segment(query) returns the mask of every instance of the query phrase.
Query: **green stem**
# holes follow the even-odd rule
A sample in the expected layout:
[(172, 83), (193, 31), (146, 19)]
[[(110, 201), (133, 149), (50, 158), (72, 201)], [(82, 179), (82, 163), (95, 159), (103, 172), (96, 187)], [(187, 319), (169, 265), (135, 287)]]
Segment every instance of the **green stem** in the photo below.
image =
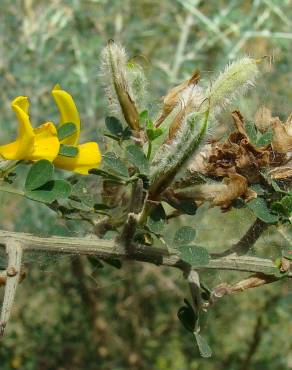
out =
[(149, 140), (148, 144), (147, 159), (150, 160), (152, 149), (152, 142), (150, 141)]

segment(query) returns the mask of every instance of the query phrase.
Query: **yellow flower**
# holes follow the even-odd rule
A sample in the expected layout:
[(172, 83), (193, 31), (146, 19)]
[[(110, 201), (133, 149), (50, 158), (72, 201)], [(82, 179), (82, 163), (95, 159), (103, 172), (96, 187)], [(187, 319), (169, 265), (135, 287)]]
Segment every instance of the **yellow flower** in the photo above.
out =
[(36, 161), (42, 159), (46, 159), (50, 161), (54, 160), (58, 154), (60, 145), (57, 135), (56, 128), (52, 122), (48, 122), (43, 124), (37, 128), (34, 129), (31, 125), (29, 115), (29, 102), (27, 97), (19, 96), (13, 100), (11, 106), (15, 113), (19, 123), (18, 132), (18, 136), (16, 140), (8, 144), (0, 146), (0, 156), (7, 160), (27, 160)]
[(76, 146), (78, 149), (78, 154), (74, 157), (67, 157), (63, 155), (59, 155), (54, 161), (55, 166), (63, 169), (76, 172), (82, 174), (88, 174), (89, 169), (97, 168), (101, 161), (101, 155), (98, 144), (94, 142), (90, 142), (78, 145), (80, 133), (80, 120), (77, 108), (71, 95), (65, 91), (58, 85), (53, 88), (52, 94), (60, 112), (60, 125), (59, 127), (69, 122), (74, 123), (76, 127), (76, 131), (71, 135), (60, 141), (61, 144)]

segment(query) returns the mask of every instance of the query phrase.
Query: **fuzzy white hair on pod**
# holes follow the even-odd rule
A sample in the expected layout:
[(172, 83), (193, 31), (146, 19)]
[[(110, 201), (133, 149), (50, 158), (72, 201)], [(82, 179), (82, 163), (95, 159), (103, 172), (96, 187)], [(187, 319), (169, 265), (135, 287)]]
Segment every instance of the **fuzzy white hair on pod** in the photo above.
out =
[(207, 90), (207, 97), (209, 104), (210, 111), (215, 115), (219, 113), (229, 105), (240, 95), (244, 94), (251, 87), (255, 86), (256, 77), (260, 74), (257, 66), (258, 62), (254, 59), (246, 56), (227, 65), (224, 71), (220, 73), (217, 79), (211, 84)]
[(204, 141), (207, 128), (207, 122), (208, 116), (207, 112), (201, 113), (196, 112), (190, 114), (184, 119), (183, 123), (176, 133), (175, 137), (170, 144), (164, 144), (157, 152), (151, 164), (151, 170), (150, 175), (152, 184), (160, 176), (173, 171), (173, 169), (179, 170), (192, 155), (200, 146)]

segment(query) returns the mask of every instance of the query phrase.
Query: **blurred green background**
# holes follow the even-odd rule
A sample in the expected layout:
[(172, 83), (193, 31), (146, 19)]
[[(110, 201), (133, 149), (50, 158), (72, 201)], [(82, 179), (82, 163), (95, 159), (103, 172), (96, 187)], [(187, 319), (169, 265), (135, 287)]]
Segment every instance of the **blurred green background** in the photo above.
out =
[[(128, 49), (128, 54), (143, 66), (149, 81), (149, 108), (154, 116), (157, 111), (162, 97), (170, 87), (186, 78), (196, 68), (200, 68), (205, 84), (229, 61), (246, 54), (258, 57), (269, 56), (262, 67), (263, 73), (256, 89), (239, 103), (245, 116), (251, 119), (260, 104), (265, 104), (284, 120), (291, 111), (292, 2), (288, 0), (221, 1), (177, 0), (86, 0), (80, 1), (0, 0), (0, 64), (1, 144), (14, 138), (17, 123), (9, 104), (16, 95), (25, 95), (30, 97), (32, 123), (37, 125), (47, 120), (57, 121), (58, 115), (50, 94), (54, 84), (59, 83), (75, 97), (82, 119), (83, 139), (94, 139), (101, 143), (105, 116), (108, 112), (99, 67), (101, 49), (110, 38), (119, 41)], [(0, 344), (0, 370), (17, 369), (25, 370), (142, 369), (173, 370), (196, 369), (261, 370), (292, 369), (292, 301), (291, 282), (286, 281), (235, 296), (222, 299), (212, 310), (204, 332), (214, 352), (212, 359), (201, 359), (191, 337), (178, 322), (176, 313), (188, 291), (180, 272), (143, 264), (125, 263), (121, 271), (109, 266), (99, 269), (81, 257), (59, 257), (31, 255), (26, 257), (27, 276), (18, 291), (14, 311), (4, 339)], [(32, 232), (38, 234), (85, 235), (89, 230), (87, 224), (61, 221), (43, 206), (14, 197), (0, 194), (1, 227), (5, 229)], [(216, 251), (227, 248), (246, 231), (251, 221), (251, 214), (233, 211), (223, 215), (219, 209), (210, 210), (202, 208), (197, 216), (179, 221), (197, 228), (197, 243)], [(281, 246), (291, 246), (292, 234), (291, 227), (284, 227), (279, 231), (271, 227), (256, 244), (255, 251), (277, 257)], [(211, 286), (225, 281), (234, 282), (240, 278), (231, 273), (206, 273), (203, 278)]]

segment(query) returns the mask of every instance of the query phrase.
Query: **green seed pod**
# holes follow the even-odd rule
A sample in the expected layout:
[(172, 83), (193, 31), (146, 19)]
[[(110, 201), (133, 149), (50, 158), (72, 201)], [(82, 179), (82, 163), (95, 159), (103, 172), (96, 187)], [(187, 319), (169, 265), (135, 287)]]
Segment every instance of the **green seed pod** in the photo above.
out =
[(164, 144), (156, 154), (151, 164), (150, 183), (150, 187), (149, 191), (150, 195), (154, 196), (164, 190), (172, 181), (179, 170), (194, 153), (198, 149), (204, 138), (207, 130), (209, 110), (203, 113), (193, 113), (186, 117), (183, 123), (170, 144)]
[(245, 93), (248, 89), (254, 85), (256, 78), (259, 72), (257, 67), (258, 61), (249, 57), (245, 57), (228, 65), (215, 81), (208, 89), (206, 94), (207, 98), (206, 104), (209, 105), (210, 112), (214, 113), (218, 113), (232, 103), (233, 100), (240, 95)]

